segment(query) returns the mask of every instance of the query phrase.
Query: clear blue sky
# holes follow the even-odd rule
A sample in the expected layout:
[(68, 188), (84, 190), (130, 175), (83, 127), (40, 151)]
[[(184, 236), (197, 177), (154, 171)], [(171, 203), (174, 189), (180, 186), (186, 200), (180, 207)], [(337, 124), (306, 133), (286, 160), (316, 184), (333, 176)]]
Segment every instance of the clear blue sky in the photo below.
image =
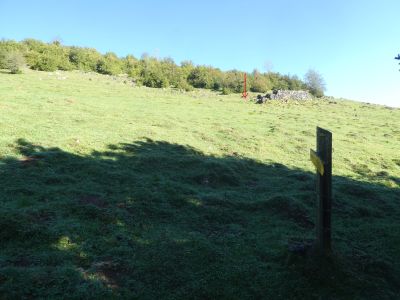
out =
[(343, 0), (334, 1), (312, 0), (298, 1), (294, 0), (266, 1), (259, 0), (225, 1), (154, 0), (140, 1), (117, 0), (79, 1), (75, 0), (41, 1), (0, 0), (0, 38), (20, 40), (29, 37), (47, 41), (60, 37), (64, 44), (95, 47), (101, 52), (112, 51), (121, 56), (130, 53), (138, 57), (144, 52), (161, 57), (170, 56), (177, 62), (189, 59), (198, 64), (213, 65), (224, 70), (235, 69), (250, 71), (256, 68), (264, 72), (266, 65), (274, 71), (303, 77), (308, 68), (314, 68), (323, 75), (327, 83), (327, 94), (400, 107), (400, 67), (393, 58), (400, 52), (400, 0), (367, 1)]

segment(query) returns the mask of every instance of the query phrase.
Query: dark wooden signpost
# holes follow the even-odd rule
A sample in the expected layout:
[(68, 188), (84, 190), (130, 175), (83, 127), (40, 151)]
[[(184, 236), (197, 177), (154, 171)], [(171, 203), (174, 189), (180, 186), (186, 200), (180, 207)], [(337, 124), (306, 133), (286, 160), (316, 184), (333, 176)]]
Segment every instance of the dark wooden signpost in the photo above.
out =
[(310, 154), (310, 158), (317, 170), (317, 194), (318, 198), (317, 225), (317, 231), (316, 250), (323, 255), (329, 255), (331, 251), (331, 218), (332, 196), (332, 133), (324, 129), (317, 127), (317, 147), (316, 151), (311, 149)]

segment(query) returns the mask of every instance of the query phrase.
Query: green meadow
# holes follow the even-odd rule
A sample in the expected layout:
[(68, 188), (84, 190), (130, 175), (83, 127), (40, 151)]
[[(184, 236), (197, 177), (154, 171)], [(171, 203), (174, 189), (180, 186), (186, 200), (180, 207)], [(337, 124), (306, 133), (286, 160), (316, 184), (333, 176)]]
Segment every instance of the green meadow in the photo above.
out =
[[(260, 105), (242, 99), (238, 94), (224, 95), (201, 89), (189, 92), (133, 86), (129, 78), (78, 72), (44, 72), (24, 70), (23, 74), (0, 73), (0, 299), (314, 299), (398, 299), (400, 291), (400, 109), (338, 99), (281, 102), (273, 101)], [(329, 130), (333, 133), (333, 256), (323, 261), (313, 256), (293, 254), (288, 250), (291, 244), (314, 240), (316, 213), (315, 170), (309, 159), (309, 151), (316, 146), (316, 125)]]

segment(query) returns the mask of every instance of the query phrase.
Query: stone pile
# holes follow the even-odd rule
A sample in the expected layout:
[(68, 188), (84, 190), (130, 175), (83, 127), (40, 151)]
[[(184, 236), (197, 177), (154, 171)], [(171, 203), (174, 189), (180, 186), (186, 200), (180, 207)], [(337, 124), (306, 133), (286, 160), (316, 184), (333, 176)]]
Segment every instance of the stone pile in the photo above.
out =
[(257, 95), (256, 102), (257, 104), (261, 104), (264, 103), (269, 100), (285, 100), (283, 101), (292, 100), (298, 100), (302, 101), (312, 99), (312, 95), (307, 91), (299, 90), (275, 90), (271, 93), (268, 93), (263, 96), (264, 95)]

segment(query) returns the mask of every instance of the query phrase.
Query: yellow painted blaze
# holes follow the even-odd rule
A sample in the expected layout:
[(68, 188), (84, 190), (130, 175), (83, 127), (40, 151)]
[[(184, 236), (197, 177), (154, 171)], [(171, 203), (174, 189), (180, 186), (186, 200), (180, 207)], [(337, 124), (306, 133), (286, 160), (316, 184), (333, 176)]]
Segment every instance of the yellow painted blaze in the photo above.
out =
[(317, 154), (314, 150), (310, 149), (310, 159), (316, 168), (320, 175), (324, 175), (324, 164), (320, 157)]

